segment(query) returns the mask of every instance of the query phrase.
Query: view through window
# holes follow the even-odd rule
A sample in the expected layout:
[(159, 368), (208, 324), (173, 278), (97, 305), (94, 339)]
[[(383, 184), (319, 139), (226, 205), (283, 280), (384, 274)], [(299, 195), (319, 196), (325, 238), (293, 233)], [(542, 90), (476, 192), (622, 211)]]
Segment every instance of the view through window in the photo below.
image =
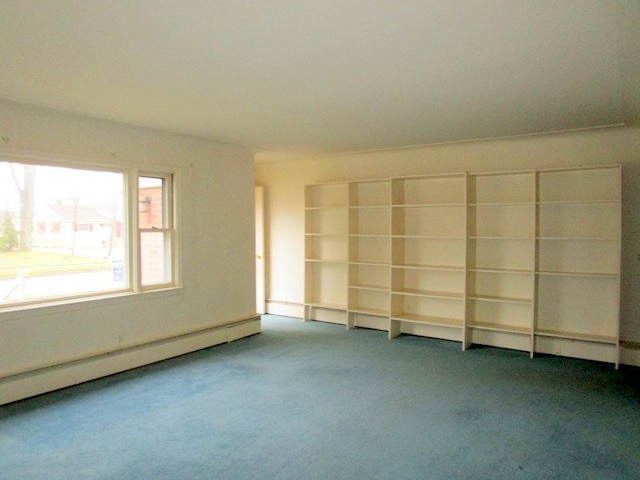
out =
[(170, 189), (171, 179), (167, 176), (146, 176), (140, 175), (138, 182), (138, 193), (139, 197), (138, 212), (138, 222), (140, 233), (141, 279), (142, 286), (162, 284), (171, 282), (171, 265), (172, 227)]
[[(172, 178), (170, 174), (137, 175), (138, 201), (130, 210), (138, 211), (139, 248), (140, 261), (132, 264), (126, 253), (131, 225), (127, 223), (127, 172), (73, 168), (0, 161), (0, 307), (10, 305), (128, 290), (146, 289), (173, 284), (172, 251), (173, 239)], [(130, 284), (132, 266), (140, 265), (139, 277)]]

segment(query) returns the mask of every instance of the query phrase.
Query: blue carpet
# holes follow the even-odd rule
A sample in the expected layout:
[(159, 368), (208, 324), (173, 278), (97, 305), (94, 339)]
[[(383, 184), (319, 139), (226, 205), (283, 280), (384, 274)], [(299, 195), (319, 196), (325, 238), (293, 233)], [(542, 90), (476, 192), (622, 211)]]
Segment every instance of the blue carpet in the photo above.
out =
[(640, 381), (635, 367), (615, 371), (611, 365), (553, 357), (529, 359), (527, 354), (492, 348), (475, 348), (463, 353), (458, 343), (407, 336), (388, 341), (385, 332), (366, 330), (347, 331), (341, 326), (267, 315), (263, 317), (263, 334), (38, 397), (0, 407), (0, 480), (61, 479), (306, 479), (640, 479)]

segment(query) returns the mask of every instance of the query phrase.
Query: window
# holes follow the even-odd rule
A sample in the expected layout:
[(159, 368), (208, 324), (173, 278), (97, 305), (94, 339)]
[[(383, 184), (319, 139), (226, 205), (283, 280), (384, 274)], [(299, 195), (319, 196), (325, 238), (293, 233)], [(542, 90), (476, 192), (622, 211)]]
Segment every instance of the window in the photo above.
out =
[(171, 253), (173, 242), (173, 217), (171, 205), (171, 188), (172, 180), (170, 175), (151, 174), (139, 175), (138, 182), (138, 211), (139, 245), (141, 265), (141, 286), (146, 287), (171, 283), (172, 273)]
[(19, 305), (121, 292), (137, 292), (175, 286), (175, 251), (174, 176), (172, 172), (141, 173), (135, 170), (79, 168), (18, 162), (0, 161), (0, 308)]

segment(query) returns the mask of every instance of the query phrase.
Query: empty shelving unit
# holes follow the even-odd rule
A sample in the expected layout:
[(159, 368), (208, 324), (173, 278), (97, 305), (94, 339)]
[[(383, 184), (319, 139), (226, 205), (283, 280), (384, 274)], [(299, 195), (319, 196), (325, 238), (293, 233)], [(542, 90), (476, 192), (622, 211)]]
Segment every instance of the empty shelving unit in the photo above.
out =
[(613, 165), (508, 172), (454, 173), (319, 184), (306, 186), (305, 320), (318, 319), (315, 310), (332, 310), (343, 313), (345, 326), (387, 329), (390, 339), (405, 333), (460, 341), (463, 349), (479, 344), (521, 350), (533, 357), (538, 352), (619, 363), (620, 252), (621, 244), (621, 166)]

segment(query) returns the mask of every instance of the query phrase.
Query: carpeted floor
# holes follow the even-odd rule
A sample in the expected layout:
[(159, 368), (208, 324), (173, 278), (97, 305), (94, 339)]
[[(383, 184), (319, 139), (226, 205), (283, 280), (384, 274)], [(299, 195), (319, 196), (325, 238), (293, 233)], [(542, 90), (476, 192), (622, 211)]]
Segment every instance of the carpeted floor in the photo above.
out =
[(347, 331), (341, 326), (266, 315), (260, 335), (46, 395), (0, 407), (0, 480), (158, 479), (333, 479), (640, 479), (640, 369), (626, 368), (616, 372), (611, 365), (553, 357), (529, 359), (527, 354), (492, 348), (475, 348), (463, 353), (458, 343), (407, 336), (388, 341), (385, 332), (365, 330)]

